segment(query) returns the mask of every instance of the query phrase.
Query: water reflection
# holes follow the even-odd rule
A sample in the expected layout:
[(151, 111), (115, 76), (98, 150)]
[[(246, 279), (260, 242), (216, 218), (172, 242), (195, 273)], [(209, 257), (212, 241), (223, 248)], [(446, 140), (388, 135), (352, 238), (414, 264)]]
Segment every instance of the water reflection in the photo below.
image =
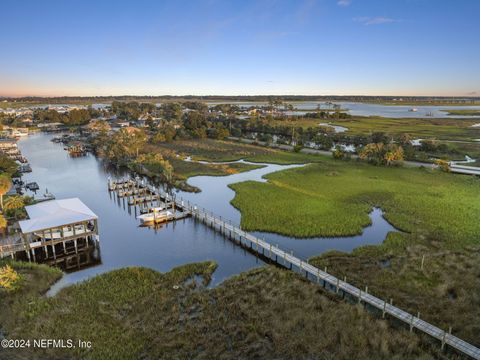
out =
[[(19, 147), (31, 164), (33, 172), (24, 175), (24, 181), (36, 181), (40, 186), (40, 193), (47, 187), (58, 198), (78, 197), (98, 215), (101, 250), (101, 260), (95, 266), (69, 273), (51, 290), (50, 295), (68, 284), (82, 280), (96, 274), (127, 266), (143, 266), (166, 272), (179, 265), (200, 261), (213, 260), (219, 264), (212, 278), (212, 287), (228, 277), (264, 264), (261, 260), (231, 242), (213, 230), (189, 218), (166, 224), (160, 227), (140, 227), (137, 218), (139, 211), (138, 206), (128, 206), (126, 199), (113, 195), (107, 188), (107, 177), (121, 177), (127, 174), (124, 170), (109, 166), (91, 155), (81, 157), (71, 158), (61, 145), (50, 142), (51, 135), (38, 134), (19, 141)], [(240, 214), (230, 203), (235, 194), (227, 185), (247, 180), (266, 181), (263, 176), (272, 172), (296, 167), (304, 165), (282, 165), (264, 164), (264, 167), (243, 173), (220, 177), (200, 176), (189, 179), (189, 183), (203, 190), (199, 193), (176, 192), (178, 196), (208, 209), (239, 224)], [(388, 232), (396, 230), (384, 220), (378, 208), (371, 213), (372, 225), (366, 228), (361, 236), (341, 238), (317, 238), (300, 240), (273, 234), (259, 233), (260, 236), (286, 249), (292, 249), (298, 256), (306, 258), (330, 249), (349, 251), (360, 245), (381, 243)]]

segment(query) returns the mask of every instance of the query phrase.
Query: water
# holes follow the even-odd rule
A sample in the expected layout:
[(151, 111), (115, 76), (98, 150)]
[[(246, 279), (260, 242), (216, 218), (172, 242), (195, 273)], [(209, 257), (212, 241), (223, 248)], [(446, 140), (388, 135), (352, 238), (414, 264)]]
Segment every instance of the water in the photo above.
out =
[[(340, 101), (334, 103), (341, 106), (342, 109), (347, 109), (349, 114), (356, 116), (378, 116), (394, 118), (424, 118), (428, 117), (437, 118), (477, 118), (480, 116), (456, 115), (448, 115), (448, 113), (442, 110), (458, 109), (473, 110), (480, 110), (480, 105), (462, 106), (424, 106), (402, 105), (387, 105)], [(287, 111), (285, 115), (304, 115), (306, 111), (316, 110), (319, 105), (323, 109), (333, 109), (332, 105), (328, 105), (324, 102), (318, 102), (307, 101), (303, 102), (289, 102), (296, 107), (296, 111)], [(253, 106), (263, 106), (268, 104), (265, 102), (215, 102), (208, 105), (213, 105), (221, 103), (231, 103), (246, 108)], [(417, 108), (417, 112), (409, 111), (413, 108)]]
[[(312, 256), (317, 255), (329, 250), (337, 250), (349, 252), (360, 245), (374, 245), (382, 243), (389, 232), (398, 231), (384, 219), (382, 209), (374, 208), (369, 214), (372, 224), (363, 229), (362, 234), (354, 236), (329, 238), (325, 237), (304, 238), (300, 239), (271, 233), (259, 232), (253, 232), (258, 238), (263, 238), (274, 245), (278, 244), (282, 249), (292, 251), (296, 256), (305, 260)], [(236, 196), (234, 191), (227, 186), (231, 184), (251, 180), (263, 182), (267, 180), (262, 176), (275, 171), (302, 166), (304, 165), (286, 165), (261, 164), (266, 167), (247, 172), (224, 177), (199, 176), (188, 179), (189, 184), (199, 187), (203, 192), (195, 194), (180, 191), (177, 196), (194, 203), (238, 224), (241, 218), (241, 213), (229, 203)], [(240, 161), (249, 164), (255, 164), (245, 161)]]
[[(179, 265), (200, 261), (213, 260), (219, 264), (212, 278), (212, 286), (222, 282), (225, 278), (264, 264), (261, 260), (224, 238), (216, 232), (190, 218), (167, 224), (160, 228), (140, 227), (136, 216), (137, 209), (133, 207), (129, 208), (125, 201), (117, 198), (107, 190), (107, 177), (122, 175), (92, 155), (83, 157), (71, 158), (61, 145), (50, 142), (52, 135), (36, 134), (19, 141), (19, 146), (23, 154), (30, 162), (33, 172), (24, 175), (25, 182), (36, 181), (41, 187), (37, 193), (42, 194), (46, 188), (58, 198), (78, 197), (99, 216), (101, 263), (95, 266), (66, 274), (54, 287), (50, 293), (54, 293), (64, 286), (103, 272), (127, 266), (143, 266), (166, 272)], [(189, 183), (202, 189), (201, 194), (178, 192), (178, 196), (208, 209), (236, 223), (240, 222), (240, 213), (229, 203), (235, 194), (227, 185), (248, 180), (262, 181), (265, 174), (302, 165), (282, 165), (264, 164), (265, 167), (247, 172), (221, 177), (200, 176), (189, 179)], [(381, 243), (389, 231), (396, 230), (383, 219), (380, 209), (376, 209), (371, 213), (372, 224), (359, 236), (340, 238), (295, 239), (274, 234), (258, 234), (303, 258), (319, 254), (326, 250), (335, 249), (349, 251), (360, 245)]]

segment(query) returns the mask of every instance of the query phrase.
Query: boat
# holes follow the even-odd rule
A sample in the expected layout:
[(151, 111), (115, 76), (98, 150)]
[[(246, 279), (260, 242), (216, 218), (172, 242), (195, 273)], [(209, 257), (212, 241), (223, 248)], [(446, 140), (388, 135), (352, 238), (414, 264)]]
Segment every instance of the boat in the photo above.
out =
[(172, 218), (173, 214), (171, 211), (166, 210), (165, 211), (163, 207), (155, 207), (157, 208), (152, 208), (150, 212), (138, 216), (137, 219), (139, 219), (141, 224), (143, 225), (153, 223), (163, 222), (168, 220)]
[(51, 192), (50, 194), (47, 188), (43, 196), (45, 200), (51, 200), (55, 199), (55, 197)]
[(416, 108), (412, 108), (408, 110), (411, 112), (416, 112), (419, 110)]

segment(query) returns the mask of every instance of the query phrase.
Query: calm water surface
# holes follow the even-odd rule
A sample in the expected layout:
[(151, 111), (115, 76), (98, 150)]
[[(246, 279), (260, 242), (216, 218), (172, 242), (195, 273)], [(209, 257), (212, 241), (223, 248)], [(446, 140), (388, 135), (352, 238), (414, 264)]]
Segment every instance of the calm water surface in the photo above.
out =
[[(464, 106), (423, 106), (401, 105), (387, 105), (351, 102), (344, 102), (341, 101), (333, 103), (340, 105), (342, 109), (347, 109), (349, 114), (359, 116), (378, 116), (396, 118), (423, 118), (427, 117), (442, 118), (478, 118), (478, 116), (450, 115), (446, 112), (441, 110), (459, 109), (472, 110), (480, 110), (480, 105)], [(333, 107), (323, 102), (316, 102), (307, 101), (303, 102), (290, 102), (298, 110), (291, 112), (287, 112), (287, 115), (301, 115), (305, 114), (300, 110), (316, 110), (320, 104), (321, 109), (330, 109)], [(230, 103), (235, 104), (241, 107), (247, 107), (263, 105), (267, 105), (266, 102), (213, 102), (208, 105), (213, 105), (223, 103)], [(417, 108), (417, 112), (409, 111), (413, 108)]]
[[(52, 293), (67, 285), (113, 269), (129, 266), (143, 266), (166, 272), (177, 266), (188, 263), (209, 260), (214, 260), (219, 264), (213, 276), (212, 285), (216, 285), (230, 276), (264, 264), (261, 260), (227, 240), (209, 228), (191, 219), (186, 219), (157, 228), (141, 227), (135, 217), (137, 209), (133, 207), (129, 208), (124, 201), (118, 199), (106, 189), (108, 176), (122, 177), (91, 154), (85, 157), (71, 158), (61, 145), (50, 142), (52, 135), (37, 134), (18, 141), (23, 155), (28, 159), (33, 171), (24, 176), (24, 181), (35, 181), (40, 185), (39, 196), (43, 194), (46, 188), (58, 198), (78, 197), (99, 216), (101, 264), (75, 272), (67, 273), (52, 290)], [(229, 204), (234, 195), (228, 184), (249, 180), (262, 181), (265, 174), (302, 165), (277, 165), (267, 164), (262, 168), (243, 173), (220, 177), (200, 176), (189, 179), (189, 183), (203, 190), (199, 194), (177, 192), (178, 196), (208, 209), (236, 223), (240, 223), (240, 213)], [(372, 225), (366, 228), (361, 236), (337, 238), (296, 239), (268, 233), (257, 234), (304, 258), (319, 254), (327, 250), (334, 249), (349, 251), (360, 245), (381, 243), (389, 231), (396, 230), (384, 220), (379, 209), (374, 209), (371, 215)]]

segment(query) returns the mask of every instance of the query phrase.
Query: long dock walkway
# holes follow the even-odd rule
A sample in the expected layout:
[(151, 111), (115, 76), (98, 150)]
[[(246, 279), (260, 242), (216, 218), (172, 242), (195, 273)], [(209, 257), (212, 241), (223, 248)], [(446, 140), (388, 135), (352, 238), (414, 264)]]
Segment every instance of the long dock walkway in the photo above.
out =
[(352, 285), (324, 271), (264, 240), (260, 239), (236, 226), (231, 222), (220, 217), (183, 199), (177, 199), (152, 187), (151, 191), (157, 192), (161, 199), (171, 200), (175, 201), (176, 206), (199, 221), (219, 232), (236, 244), (249, 248), (254, 252), (282, 266), (289, 264), (291, 268), (295, 267), (307, 276), (310, 280), (327, 285), (337, 293), (347, 294), (361, 302), (367, 304), (381, 312), (383, 317), (389, 315), (405, 323), (411, 330), (416, 329), (440, 341), (442, 349), (447, 345), (456, 350), (475, 359), (480, 359), (480, 349), (465, 341), (453, 335), (448, 331), (439, 328), (369, 293), (367, 289), (363, 290)]

